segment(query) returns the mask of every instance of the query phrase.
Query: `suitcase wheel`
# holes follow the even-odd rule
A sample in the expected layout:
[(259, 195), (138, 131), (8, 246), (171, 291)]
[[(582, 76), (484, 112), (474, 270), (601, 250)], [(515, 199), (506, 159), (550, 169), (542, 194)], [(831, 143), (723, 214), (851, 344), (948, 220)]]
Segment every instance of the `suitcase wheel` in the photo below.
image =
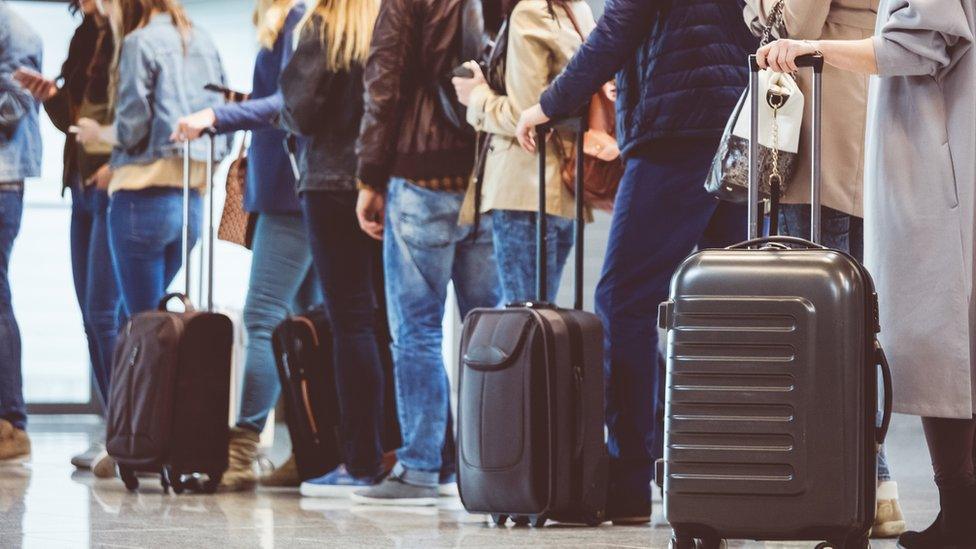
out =
[(184, 493), (188, 486), (184, 481), (181, 475), (177, 473), (171, 473), (170, 480), (174, 494), (180, 495)]
[(530, 525), (531, 520), (529, 516), (513, 516), (512, 519), (515, 526), (522, 527)]
[(118, 473), (127, 490), (132, 491), (136, 491), (139, 486), (139, 481), (135, 474), (135, 472), (127, 467), (120, 464), (118, 466)]
[(535, 528), (540, 528), (544, 527), (547, 521), (547, 517), (544, 515), (539, 515), (535, 516), (530, 516), (529, 518), (531, 525)]
[(223, 473), (215, 473), (213, 474), (208, 474), (208, 480), (203, 484), (202, 489), (203, 493), (210, 494), (215, 494), (218, 489), (222, 479)]
[(718, 538), (703, 538), (701, 539), (678, 535), (677, 534), (671, 538), (669, 545), (669, 549), (724, 549), (728, 546), (726, 540)]
[(172, 472), (169, 467), (163, 467), (160, 471), (160, 483), (163, 489), (164, 494), (168, 495), (170, 493), (170, 489), (172, 485), (171, 476)]
[(492, 514), (490, 515), (492, 522), (498, 526), (505, 526), (509, 517), (505, 514)]

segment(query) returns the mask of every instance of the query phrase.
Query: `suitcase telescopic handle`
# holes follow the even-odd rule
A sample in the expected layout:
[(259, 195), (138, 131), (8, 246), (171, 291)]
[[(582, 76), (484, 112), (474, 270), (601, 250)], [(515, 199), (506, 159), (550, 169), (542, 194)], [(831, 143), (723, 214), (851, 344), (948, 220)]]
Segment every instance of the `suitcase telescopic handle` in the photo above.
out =
[(781, 244), (796, 248), (819, 249), (829, 249), (824, 246), (809, 241), (801, 238), (785, 236), (774, 235), (772, 236), (756, 238), (729, 246), (725, 249), (743, 249), (761, 246), (765, 244)]
[(893, 385), (890, 367), (884, 351), (879, 342), (875, 339), (875, 350), (877, 366), (881, 369), (884, 393), (884, 400), (882, 421), (877, 430), (876, 439), (877, 444), (880, 445), (884, 443), (889, 429), (893, 411)]
[[(217, 133), (214, 128), (207, 128), (200, 134), (208, 138), (208, 143), (205, 170), (205, 187), (204, 191), (207, 197), (207, 210), (205, 218), (207, 225), (201, 250), (200, 289), (202, 293), (206, 284), (206, 310), (213, 311), (213, 292), (214, 234), (213, 221), (214, 203), (213, 180), (213, 164), (215, 156), (215, 138)], [(184, 273), (184, 295), (189, 298), (191, 294), (191, 266), (189, 232), (190, 222), (191, 164), (190, 141), (186, 139), (183, 143), (183, 195), (182, 244), (181, 251)]]
[(536, 232), (536, 295), (538, 302), (547, 303), (548, 287), (548, 254), (546, 238), (547, 229), (546, 192), (547, 188), (546, 165), (547, 152), (546, 138), (553, 129), (569, 129), (575, 131), (577, 137), (576, 142), (574, 196), (575, 221), (574, 226), (574, 309), (583, 310), (584, 232), (585, 228), (583, 195), (584, 191), (583, 179), (584, 165), (584, 135), (587, 129), (587, 120), (585, 116), (579, 116), (549, 122), (536, 127), (536, 140), (538, 151), (539, 173), (538, 206)]
[[(811, 189), (810, 193), (811, 211), (811, 240), (815, 243), (821, 242), (821, 189), (822, 113), (822, 75), (824, 64), (823, 54), (816, 53), (797, 57), (794, 63), (801, 68), (811, 68), (813, 72), (813, 100), (811, 134)], [(749, 81), (750, 111), (750, 130), (748, 172), (749, 180), (747, 204), (748, 214), (748, 240), (759, 238), (759, 172), (758, 163), (760, 159), (759, 152), (759, 66), (755, 55), (749, 55), (750, 76)]]

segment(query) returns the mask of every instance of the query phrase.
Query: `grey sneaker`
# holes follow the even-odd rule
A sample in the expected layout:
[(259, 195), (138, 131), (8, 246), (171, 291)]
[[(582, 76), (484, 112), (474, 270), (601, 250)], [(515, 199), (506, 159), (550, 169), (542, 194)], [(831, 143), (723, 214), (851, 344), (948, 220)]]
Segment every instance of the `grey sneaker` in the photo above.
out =
[(80, 454), (73, 456), (70, 461), (73, 466), (81, 470), (91, 469), (93, 461), (101, 452), (105, 450), (105, 444), (101, 441), (94, 441), (87, 450)]
[(392, 474), (379, 484), (353, 493), (351, 497), (352, 502), (369, 505), (402, 506), (435, 506), (438, 501), (438, 488), (412, 485), (407, 483), (397, 476)]

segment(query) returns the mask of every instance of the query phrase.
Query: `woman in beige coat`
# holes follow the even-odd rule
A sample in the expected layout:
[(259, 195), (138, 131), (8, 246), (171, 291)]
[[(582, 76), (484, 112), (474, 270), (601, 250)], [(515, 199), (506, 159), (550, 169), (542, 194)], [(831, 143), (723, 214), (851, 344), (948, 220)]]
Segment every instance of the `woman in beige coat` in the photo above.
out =
[[(467, 119), (475, 129), (490, 134), (490, 142), (485, 163), (479, 212), (491, 216), (495, 251), (505, 302), (535, 300), (535, 232), (538, 204), (538, 158), (520, 147), (515, 137), (516, 125), (523, 110), (534, 104), (548, 85), (563, 69), (595, 25), (591, 10), (583, 0), (517, 0), (508, 3), (508, 41), (501, 82), (491, 87), (475, 63), (468, 63), (476, 77), (454, 79), (460, 101), (468, 107)], [(553, 301), (557, 292), (562, 270), (573, 244), (574, 211), (572, 194), (563, 185), (561, 169), (571, 144), (567, 138), (560, 138), (560, 147), (552, 146), (548, 148), (546, 187), (548, 262), (547, 300)], [(475, 200), (473, 187), (467, 196), (461, 222), (470, 222), (474, 219)]]
[(890, 358), (893, 373), (895, 411), (921, 415), (940, 493), (940, 513), (935, 523), (923, 532), (907, 532), (898, 541), (904, 548), (976, 548), (976, 360), (976, 310), (973, 297), (976, 194), (976, 6), (972, 0), (882, 0), (877, 30), (873, 39), (805, 42), (783, 39), (759, 51), (760, 64), (782, 71), (794, 71), (796, 56), (820, 50), (828, 64), (848, 71), (881, 76), (872, 80), (868, 114), (865, 178), (866, 265), (874, 276), (881, 303), (882, 342)]
[[(823, 84), (825, 111), (823, 115), (823, 137), (821, 240), (824, 245), (850, 253), (859, 261), (864, 261), (863, 202), (864, 146), (869, 75), (845, 71), (829, 65), (824, 70)], [(872, 37), (876, 23), (879, 0), (784, 0), (782, 24), (778, 34), (801, 40), (856, 40)], [(779, 215), (779, 234), (810, 239), (810, 173), (811, 167), (809, 122), (812, 118), (812, 101), (807, 99), (800, 141), (797, 169), (783, 197)], [(905, 530), (905, 522), (898, 500), (897, 484), (893, 480), (883, 446), (878, 455), (877, 513), (871, 536), (879, 538), (896, 537)], [(755, 30), (768, 24), (768, 17), (779, 0), (748, 0), (744, 12), (746, 23)], [(805, 97), (812, 98), (811, 76), (808, 70), (797, 73), (798, 82)]]

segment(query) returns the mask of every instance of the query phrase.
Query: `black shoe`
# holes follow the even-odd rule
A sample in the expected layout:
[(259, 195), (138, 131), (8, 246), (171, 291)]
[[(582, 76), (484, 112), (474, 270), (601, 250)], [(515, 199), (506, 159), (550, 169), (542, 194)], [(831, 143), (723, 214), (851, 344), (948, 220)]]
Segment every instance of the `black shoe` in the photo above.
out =
[(921, 532), (906, 532), (899, 537), (898, 546), (904, 549), (976, 549), (976, 523), (973, 519), (976, 506), (976, 485), (958, 488), (940, 488), (940, 512), (933, 524)]
[(929, 527), (922, 531), (905, 531), (898, 539), (898, 547), (905, 549), (940, 549), (943, 547), (942, 528), (943, 516), (941, 511), (934, 521)]
[(650, 501), (643, 504), (623, 503), (616, 503), (612, 499), (608, 501), (607, 519), (617, 526), (630, 526), (647, 524), (651, 522), (651, 513), (652, 509)]

